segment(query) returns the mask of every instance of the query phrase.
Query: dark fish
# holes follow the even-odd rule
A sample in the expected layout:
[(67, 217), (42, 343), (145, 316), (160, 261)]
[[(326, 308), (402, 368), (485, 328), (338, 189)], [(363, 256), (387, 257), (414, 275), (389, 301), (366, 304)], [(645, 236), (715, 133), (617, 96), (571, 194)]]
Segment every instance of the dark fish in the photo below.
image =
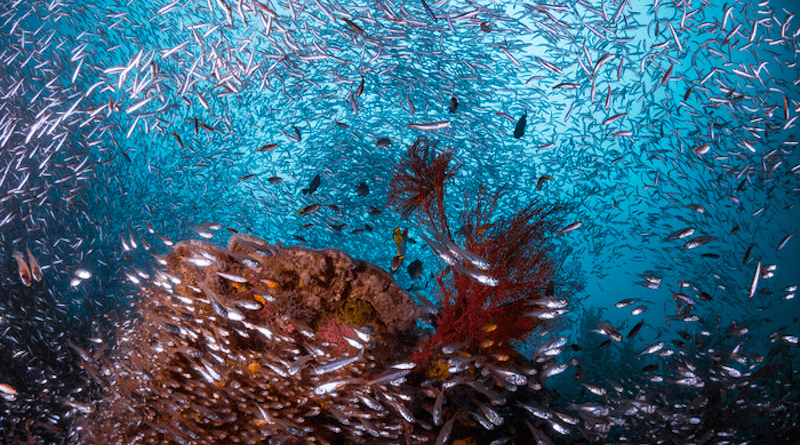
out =
[(752, 243), (748, 248), (744, 256), (742, 263), (743, 265), (747, 263), (747, 259), (748, 260), (751, 253), (751, 251), (754, 245)]
[(687, 243), (683, 244), (686, 249), (691, 249), (699, 247), (704, 245), (710, 242), (718, 240), (717, 238), (712, 236), (700, 236), (691, 239)]
[(384, 138), (379, 138), (376, 142), (376, 146), (379, 148), (384, 148), (388, 146), (393, 145), (391, 139), (383, 137)]
[(276, 184), (282, 182), (282, 178), (278, 177), (271, 177), (267, 179), (267, 181), (273, 184)]
[(278, 144), (274, 143), (272, 143), (260, 147), (260, 148), (256, 150), (257, 152), (270, 151), (274, 150), (274, 149), (278, 148)]
[(644, 323), (645, 319), (643, 319), (635, 325), (628, 334), (627, 337), (629, 339), (633, 338), (639, 331), (642, 327)]
[(472, 237), (473, 227), (471, 224), (464, 224), (456, 233), (456, 235), (461, 235), (467, 238)]
[(317, 174), (312, 180), (309, 185), (308, 188), (302, 189), (302, 193), (310, 195), (311, 194), (317, 190), (321, 183), (321, 178), (319, 174)]
[(358, 195), (359, 196), (364, 197), (368, 195), (369, 193), (369, 188), (366, 182), (362, 182), (356, 187), (356, 191)]
[(423, 272), (422, 261), (417, 259), (410, 263), (407, 268), (407, 271), (411, 279), (419, 279)]
[(538, 179), (536, 187), (537, 191), (540, 191), (545, 181), (548, 180), (552, 179), (552, 176), (547, 175), (543, 175)]
[(618, 308), (622, 308), (627, 307), (641, 300), (638, 298), (627, 298), (629, 299), (625, 299), (618, 301), (620, 302), (615, 303), (615, 307)]
[(449, 111), (450, 114), (455, 113), (459, 104), (455, 96), (452, 96), (450, 100)]
[(671, 241), (684, 238), (690, 236), (695, 232), (695, 228), (684, 228), (674, 232), (664, 239), (664, 241)]
[(291, 128), (294, 130), (294, 134), (290, 134), (290, 133), (282, 129), (280, 129), (281, 133), (285, 135), (286, 137), (295, 142), (299, 142), (302, 141), (302, 137), (300, 132), (298, 128), (292, 124)]
[(523, 136), (525, 132), (525, 128), (527, 120), (527, 111), (519, 120), (516, 125), (515, 128), (514, 133), (514, 137), (515, 139), (519, 139)]
[(431, 9), (424, 0), (421, 0), (423, 6), (430, 18), (435, 22), (439, 21), (438, 20)]
[(711, 253), (706, 253), (700, 256), (703, 258), (719, 259), (719, 255)]
[(712, 299), (712, 297), (706, 292), (700, 292), (697, 297), (701, 300), (706, 301), (711, 301)]
[(651, 364), (642, 368), (642, 372), (651, 372), (655, 371), (659, 369), (659, 365), (657, 364)]
[(598, 320), (597, 323), (603, 332), (615, 341), (619, 342), (622, 338), (617, 329), (610, 325), (606, 323), (602, 322)]
[(185, 148), (184, 147), (183, 143), (179, 135), (175, 132), (171, 132), (170, 134), (174, 136), (176, 139), (181, 149)]
[(400, 255), (397, 255), (393, 257), (393, 258), (390, 265), (390, 271), (393, 275), (402, 265), (403, 261), (405, 257)]
[(299, 211), (298, 212), (298, 216), (300, 216), (316, 212), (319, 209), (320, 205), (318, 204), (312, 204), (310, 205), (305, 207)]
[(362, 74), (360, 85), (359, 83), (359, 85), (354, 96), (355, 98), (359, 98), (362, 93), (363, 93), (364, 87), (364, 78)]
[(359, 26), (355, 23), (348, 19), (340, 16), (340, 20), (344, 21), (348, 26), (351, 30), (358, 34), (364, 35), (365, 31)]

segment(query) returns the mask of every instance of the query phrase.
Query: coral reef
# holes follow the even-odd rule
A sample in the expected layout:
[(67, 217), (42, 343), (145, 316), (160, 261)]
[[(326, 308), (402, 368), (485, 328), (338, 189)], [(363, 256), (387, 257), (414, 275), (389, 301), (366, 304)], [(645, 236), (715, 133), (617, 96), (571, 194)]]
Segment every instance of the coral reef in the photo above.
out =
[[(166, 260), (166, 267), (181, 280), (177, 287), (178, 293), (190, 293), (204, 283), (211, 292), (219, 294), (223, 300), (249, 298), (266, 305), (264, 310), (272, 318), (288, 317), (298, 322), (312, 325), (325, 313), (343, 314), (358, 307), (367, 308), (354, 302), (363, 301), (374, 310), (384, 329), (390, 334), (411, 329), (416, 318), (417, 307), (410, 296), (393, 283), (393, 278), (383, 270), (371, 264), (355, 260), (341, 250), (329, 249), (318, 251), (297, 246), (283, 247), (272, 246), (255, 237), (237, 234), (230, 239), (227, 250), (197, 241), (186, 241), (178, 244)], [(217, 272), (241, 278), (243, 282), (224, 278)], [(199, 265), (195, 258), (206, 258)]]
[(520, 422), (530, 422), (530, 428), (544, 428), (548, 425), (530, 414), (532, 399), (545, 406), (556, 397), (543, 386), (546, 377), (561, 371), (551, 362), (535, 363), (510, 350), (484, 349), (473, 343), (426, 346), (432, 353), (427, 363), (408, 360), (425, 338), (412, 321), (420, 314), (410, 297), (394, 285), (388, 273), (334, 249), (316, 250), (272, 245), (258, 238), (234, 235), (225, 248), (198, 241), (178, 242), (169, 254), (155, 257), (162, 268), (149, 273), (139, 269), (131, 279), (141, 287), (135, 305), (138, 316), (118, 324), (115, 344), (81, 352), (84, 369), (96, 384), (91, 392), (74, 396), (68, 402), (75, 420), (70, 436), (77, 442), (91, 444), (213, 444), (256, 443), (285, 444), (314, 443), (326, 444), (431, 443), (488, 443), (513, 437), (519, 443), (533, 443), (535, 433)]
[[(198, 241), (178, 242), (167, 256), (156, 256), (163, 269), (150, 274), (140, 271), (141, 297), (136, 303), (140, 317), (120, 325), (117, 334), (119, 341), (111, 354), (86, 355), (84, 368), (103, 388), (89, 404), (82, 404), (74, 433), (85, 443), (111, 444), (148, 443), (255, 443), (268, 439), (277, 443), (332, 443), (344, 437), (357, 437), (366, 431), (397, 438), (406, 420), (408, 395), (398, 393), (393, 386), (411, 371), (388, 367), (410, 354), (417, 337), (414, 321), (418, 310), (411, 297), (395, 285), (389, 273), (334, 249), (317, 250), (276, 246), (254, 237), (234, 235), (225, 248)], [(355, 418), (352, 404), (359, 400), (374, 407), (382, 403), (404, 416), (381, 415), (370, 421)]]

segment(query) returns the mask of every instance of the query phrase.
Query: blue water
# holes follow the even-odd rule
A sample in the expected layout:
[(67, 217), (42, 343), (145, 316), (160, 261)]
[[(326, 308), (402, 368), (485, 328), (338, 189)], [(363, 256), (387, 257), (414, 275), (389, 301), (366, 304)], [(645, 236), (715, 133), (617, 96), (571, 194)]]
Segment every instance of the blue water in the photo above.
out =
[[(0, 6), (0, 135), (9, 134), (0, 153), (0, 251), (3, 256), (0, 307), (0, 383), (8, 382), (44, 416), (55, 399), (36, 394), (73, 390), (78, 368), (65, 363), (66, 340), (85, 345), (87, 338), (103, 335), (134, 289), (125, 274), (153, 267), (151, 253), (140, 248), (126, 251), (119, 238), (145, 240), (160, 254), (169, 250), (145, 225), (172, 241), (199, 237), (190, 227), (208, 221), (276, 243), (336, 248), (388, 269), (396, 248), (391, 236), (395, 227), (408, 227), (411, 239), (405, 265), (418, 258), (425, 264), (422, 279), (412, 280), (403, 269), (394, 276), (399, 285), (437, 297), (433, 273), (445, 267), (420, 238), (421, 226), (385, 205), (392, 172), (407, 146), (423, 134), (455, 149), (460, 171), (447, 188), (448, 215), (455, 230), (479, 187), (507, 190), (500, 213), (506, 217), (534, 199), (567, 205), (566, 222), (581, 221), (582, 227), (555, 240), (584, 290), (568, 296), (574, 305), (563, 332), (590, 344), (581, 321), (590, 308), (607, 308), (600, 318), (625, 332), (644, 316), (647, 324), (631, 348), (638, 351), (668, 330), (694, 328), (665, 318), (676, 314), (672, 292), (708, 292), (714, 301), (699, 301), (693, 310), (707, 326), (748, 325), (747, 347), (764, 355), (779, 335), (799, 335), (797, 298), (786, 299), (800, 280), (800, 240), (795, 236), (778, 252), (779, 241), (800, 229), (798, 127), (797, 17), (780, 33), (788, 14), (800, 10), (793, 2), (735, 4), (727, 19), (723, 3), (632, 2), (621, 7), (615, 2), (569, 2), (546, 13), (511, 2), (482, 1), (476, 20), (456, 17), (479, 5), (453, 1), (428, 2), (438, 20), (434, 22), (419, 3), (307, 2), (303, 5), (268, 4), (281, 18), (271, 23), (265, 10), (244, 1), (246, 24), (232, 1), (232, 26), (216, 1), (189, 1), (166, 8), (164, 1), (7, 2)], [(23, 287), (12, 253), (28, 247), (43, 266), (44, 281)], [(625, 298), (641, 298), (649, 308), (640, 318), (612, 305)], [(759, 263), (775, 267), (774, 276), (761, 279), (752, 299), (747, 294)], [(422, 133), (407, 124), (451, 120), (446, 129)], [(694, 250), (682, 247), (689, 239), (704, 234), (717, 239)], [(527, 129), (522, 139), (512, 138), (516, 121), (527, 111)], [(682, 227), (696, 228), (693, 236), (677, 241), (663, 239)], [(657, 291), (637, 284), (644, 273), (662, 279)], [(318, 173), (322, 184), (310, 197), (301, 192)], [(8, 415), (0, 427), (0, 434), (25, 421)], [(92, 278), (70, 284), (78, 267), (92, 271)], [(299, 216), (297, 211), (314, 202), (323, 205), (315, 214)], [(355, 111), (350, 101), (363, 77), (364, 87)], [(358, 197), (355, 187), (366, 181), (370, 195)], [(589, 75), (605, 53), (615, 57)], [(222, 229), (212, 241), (223, 244), (229, 231)], [(753, 20), (763, 20), (750, 44)], [(447, 112), (453, 95), (459, 104), (454, 114)], [(537, 191), (536, 182), (543, 175), (553, 176)], [(375, 141), (385, 137), (393, 144), (380, 149)], [(692, 151), (705, 143), (710, 150), (701, 156)], [(619, 113), (628, 113), (609, 125), (602, 122)], [(271, 142), (279, 145), (272, 151), (257, 151)], [(391, 20), (391, 14), (407, 17), (408, 23)], [(578, 88), (553, 88), (567, 81)], [(723, 42), (739, 23), (740, 32)], [(685, 207), (699, 203), (704, 213)], [(302, 140), (291, 140), (295, 126)]]

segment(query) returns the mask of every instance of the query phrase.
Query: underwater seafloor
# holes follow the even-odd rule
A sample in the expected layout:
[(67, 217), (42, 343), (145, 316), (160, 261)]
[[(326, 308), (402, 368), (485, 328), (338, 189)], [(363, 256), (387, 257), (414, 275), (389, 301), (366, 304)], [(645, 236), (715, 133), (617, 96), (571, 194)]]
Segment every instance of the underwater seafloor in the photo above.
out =
[(5, 1), (0, 6), (0, 444), (301, 444), (392, 443), (405, 444), (798, 444), (798, 322), (800, 158), (799, 20), (794, 2), (578, 0), (565, 2), (262, 0)]

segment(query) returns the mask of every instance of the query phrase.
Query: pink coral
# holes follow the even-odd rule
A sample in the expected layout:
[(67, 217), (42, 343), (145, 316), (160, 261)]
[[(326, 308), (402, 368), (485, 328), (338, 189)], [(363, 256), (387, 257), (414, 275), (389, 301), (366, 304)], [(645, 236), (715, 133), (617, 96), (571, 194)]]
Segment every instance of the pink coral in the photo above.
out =
[(317, 337), (322, 340), (339, 346), (332, 351), (334, 355), (343, 355), (347, 353), (354, 356), (357, 352), (355, 348), (351, 346), (344, 340), (344, 336), (353, 337), (353, 332), (352, 328), (342, 323), (334, 317), (329, 317), (317, 328)]

